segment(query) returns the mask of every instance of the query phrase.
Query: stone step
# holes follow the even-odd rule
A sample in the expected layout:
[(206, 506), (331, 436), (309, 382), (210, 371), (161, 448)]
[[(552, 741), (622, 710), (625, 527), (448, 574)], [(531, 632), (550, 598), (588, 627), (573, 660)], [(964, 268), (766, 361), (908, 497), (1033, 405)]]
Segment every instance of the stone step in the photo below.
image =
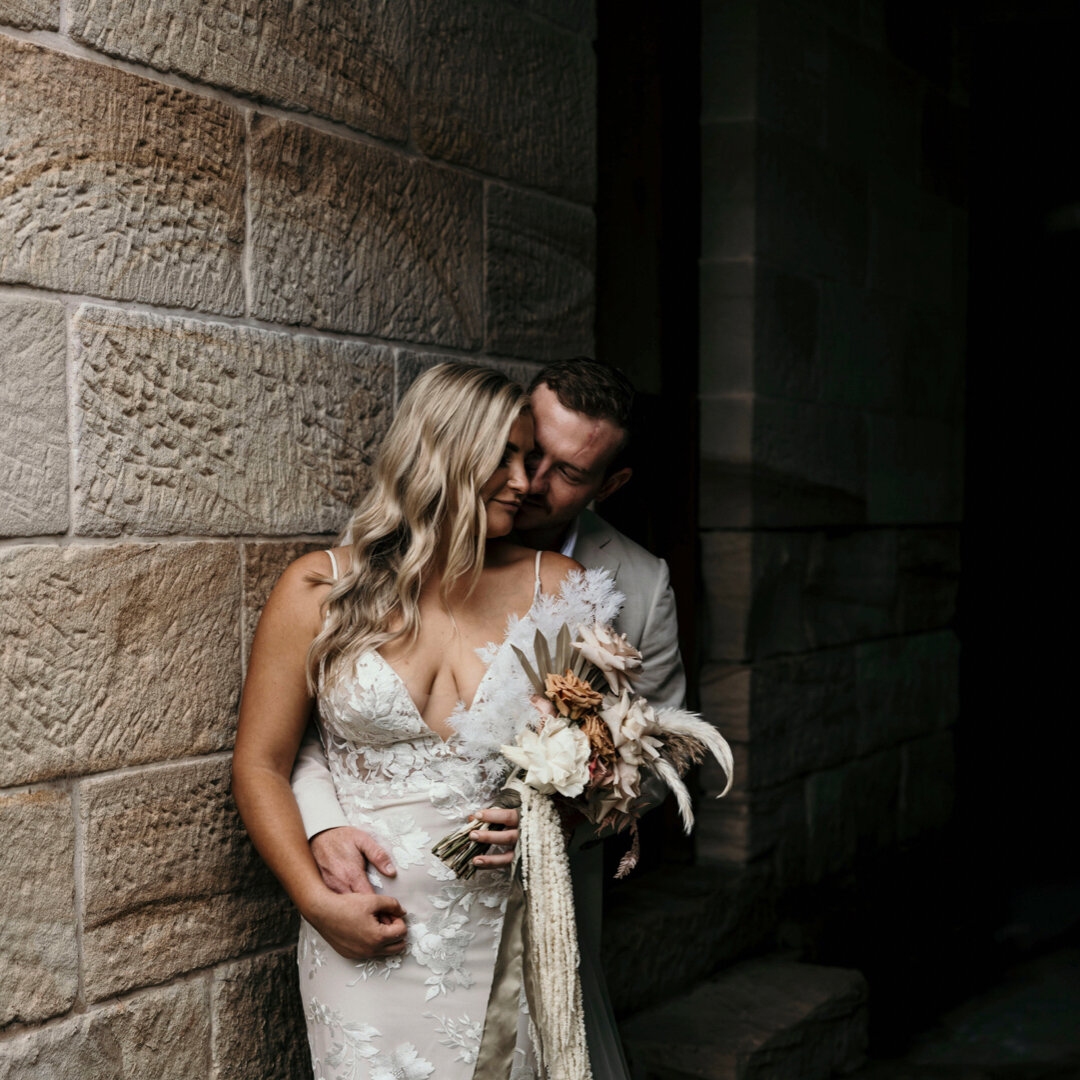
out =
[(621, 1018), (689, 989), (725, 964), (760, 951), (775, 930), (776, 918), (767, 867), (667, 866), (621, 884), (606, 898), (603, 937), (603, 964), (615, 1014)]
[(639, 1013), (623, 1022), (621, 1029), (634, 1080), (820, 1080), (856, 1069), (864, 1060), (867, 1034), (866, 981), (858, 971), (799, 963), (785, 959), (765, 958), (737, 963), (682, 996)]

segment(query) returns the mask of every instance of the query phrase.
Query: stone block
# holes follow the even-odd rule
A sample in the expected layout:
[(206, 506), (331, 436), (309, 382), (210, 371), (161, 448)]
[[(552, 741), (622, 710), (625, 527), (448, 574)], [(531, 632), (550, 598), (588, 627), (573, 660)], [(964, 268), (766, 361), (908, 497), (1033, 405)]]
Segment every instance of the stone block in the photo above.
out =
[(369, 484), (371, 463), (390, 421), (393, 392), (393, 353), (387, 348), (87, 306), (76, 314), (77, 450), (76, 522), (81, 533), (96, 535), (186, 533), (264, 533), (333, 532), (340, 529)]
[(853, 648), (823, 650), (755, 665), (752, 676), (747, 769), (743, 772), (742, 783), (748, 789), (772, 787), (797, 776), (835, 765), (855, 755), (859, 729), (856, 656)]
[(755, 232), (757, 216), (764, 211), (758, 202), (758, 146), (761, 134), (757, 125), (750, 121), (703, 124), (701, 129), (702, 179), (701, 230), (701, 257), (705, 259), (742, 259), (754, 257), (757, 251)]
[(0, 23), (26, 30), (44, 29), (55, 30), (59, 29), (60, 9), (60, 0), (0, 0)]
[(867, 426), (864, 416), (851, 410), (755, 396), (753, 403), (753, 523), (769, 527), (854, 524), (865, 520), (867, 500)]
[(858, 746), (861, 753), (945, 728), (955, 722), (959, 709), (959, 642), (954, 631), (947, 629), (930, 633), (905, 636), (860, 644), (856, 651), (859, 722)]
[[(764, 867), (676, 866), (668, 864), (658, 871), (634, 877), (611, 891), (605, 899), (602, 961), (615, 1015), (622, 1016), (679, 993), (713, 972), (720, 965), (747, 953), (772, 936), (775, 925), (775, 902)], [(671, 934), (671, 926), (679, 926), (678, 934)]]
[[(964, 407), (964, 346), (963, 307), (960, 301), (949, 313), (911, 304), (902, 335), (903, 352), (897, 379), (897, 409), (906, 415), (927, 417), (957, 424), (961, 423)], [(966, 255), (959, 264), (966, 270)]]
[(758, 74), (758, 50), (757, 33), (759, 5), (753, 0), (707, 0), (701, 7), (702, 122), (707, 124), (718, 121), (748, 120), (757, 116)]
[(596, 186), (596, 62), (591, 43), (583, 38), (573, 37), (499, 0), (479, 0), (465, 5), (454, 0), (422, 0), (417, 4), (412, 64), (414, 98), (412, 117), (412, 134), (420, 150), (430, 156), (559, 194), (585, 205), (594, 202)]
[(63, 308), (58, 304), (43, 301), (1, 298), (0, 303), (0, 519), (0, 536), (30, 536), (64, 532), (68, 526), (68, 462), (65, 359), (66, 351), (66, 326)]
[(960, 570), (961, 538), (960, 527), (944, 528), (904, 529), (899, 531), (898, 564), (898, 603), (896, 615), (896, 628), (901, 633), (907, 634), (946, 626), (952, 623), (956, 617)]
[(734, 393), (700, 399), (700, 442), (701, 448), (699, 485), (701, 505), (699, 525), (704, 529), (746, 527), (753, 523), (753, 500), (752, 447), (754, 424), (754, 398), (747, 394)]
[(867, 638), (884, 636), (893, 631), (897, 588), (897, 536), (893, 530), (865, 530), (856, 528), (807, 533), (767, 532), (755, 536), (753, 589), (754, 597), (748, 626), (747, 655), (756, 659), (841, 645)]
[(567, 29), (590, 38), (596, 38), (596, 0), (511, 0), (517, 5)]
[(718, 728), (727, 739), (745, 742), (749, 740), (752, 671), (749, 666), (724, 663), (706, 663), (702, 665), (698, 686), (701, 714)]
[(242, 256), (244, 237), (244, 132), (239, 113), (223, 102), (108, 67), (0, 36), (0, 97), (6, 102), (0, 122), (0, 143), (9, 149), (0, 164), (0, 281), (24, 283), (51, 289), (238, 315), (243, 314)]
[(941, 829), (952, 820), (956, 790), (955, 732), (950, 728), (912, 741), (903, 746), (902, 776), (900, 806), (900, 840), (908, 840)]
[(829, 36), (829, 67), (827, 79), (827, 128), (825, 145), (827, 152), (872, 174), (915, 179), (918, 171), (921, 86), (912, 73), (877, 50), (862, 44), (845, 34), (832, 32)]
[(311, 112), (388, 139), (404, 141), (408, 131), (408, 92), (406, 75), (409, 39), (408, 7), (388, 0), (336, 1), (311, 5), (272, 0), (253, 7), (242, 0), (228, 0), (210, 5), (191, 0), (146, 7), (123, 0), (73, 0), (68, 9), (69, 34), (96, 50), (291, 109)]
[(962, 428), (946, 422), (914, 417), (897, 417), (869, 414), (867, 418), (868, 438), (867, 481), (867, 516), (870, 521), (880, 524), (911, 524), (960, 522), (963, 514), (964, 441)]
[(700, 312), (699, 391), (705, 396), (752, 392), (754, 388), (755, 370), (755, 267), (744, 261), (703, 261), (699, 268)]
[(258, 114), (251, 122), (251, 174), (252, 314), (273, 322), (305, 324), (325, 329), (469, 348), (480, 345), (483, 259), (482, 184), (477, 179), (366, 143), (347, 140), (293, 123)]
[(210, 1018), (203, 982), (189, 981), (101, 1007), (52, 1025), (14, 1036), (0, 1043), (0, 1079), (5, 1080), (146, 1080), (201, 1080), (208, 1075), (209, 1061)]
[(820, 365), (817, 352), (819, 332), (819, 283), (814, 280), (783, 272), (759, 262), (755, 265), (754, 368), (753, 391), (764, 396), (816, 402), (820, 395)]
[[(329, 537), (319, 541), (252, 542), (243, 544), (243, 603), (243, 637), (242, 652), (246, 664), (255, 632), (263, 607), (278, 579), (289, 564), (308, 552), (335, 547), (335, 540)], [(330, 572), (330, 562), (326, 559), (326, 572)]]
[(31, 1023), (65, 1012), (74, 1004), (78, 986), (78, 962), (74, 892), (74, 827), (69, 793), (45, 790), (0, 797), (0, 885), (4, 896), (0, 921), (0, 983), (5, 987), (0, 1002), (0, 1028), (14, 1021)]
[(868, 225), (866, 176), (860, 169), (837, 162), (816, 149), (788, 135), (762, 126), (757, 133), (757, 190), (756, 255), (776, 266), (804, 274), (857, 284), (864, 282), (867, 259)]
[(747, 658), (748, 630), (754, 601), (753, 552), (754, 537), (750, 532), (704, 532), (700, 537), (703, 581), (705, 588), (705, 611), (707, 620), (706, 655), (710, 661), (738, 661)]
[(634, 1075), (707, 1080), (820, 1080), (851, 1071), (864, 1060), (866, 1044), (866, 981), (858, 972), (763, 957), (731, 966), (683, 996), (637, 1014), (622, 1028)]
[(486, 185), (485, 272), (485, 338), (488, 351), (543, 360), (593, 354), (595, 243), (595, 219), (591, 210), (494, 184)]
[(294, 949), (241, 960), (215, 970), (211, 986), (212, 1048), (215, 1080), (301, 1080), (312, 1075), (302, 1003), (299, 992), (295, 953)]
[(81, 782), (80, 815), (84, 830), (84, 986), (88, 1000), (98, 1000), (139, 986), (152, 985), (258, 948), (287, 941), (295, 929), (294, 910), (249, 842), (229, 793), (230, 763), (220, 757), (192, 763), (162, 766)]
[(823, 403), (884, 412), (895, 412), (901, 408), (900, 380), (909, 358), (910, 304), (904, 299), (853, 287), (841, 282), (827, 281), (822, 284), (819, 351), (820, 363), (820, 395)]
[(825, 122), (825, 93), (829, 54), (825, 27), (820, 20), (800, 7), (773, 0), (759, 0), (758, 37), (757, 116), (776, 129), (783, 130), (808, 143), (820, 141)]
[[(739, 786), (743, 777), (736, 765), (736, 787), (722, 799), (706, 798), (697, 806), (695, 834), (697, 862), (708, 865), (733, 863), (741, 865), (769, 856), (772, 868), (783, 865), (787, 881), (794, 883), (802, 880), (806, 846), (806, 814), (803, 780), (793, 780), (771, 788), (751, 790)], [(706, 776), (703, 780), (710, 794), (720, 789), (715, 786), (717, 767), (711, 764), (708, 769), (715, 777)]]
[(860, 853), (883, 849), (896, 843), (900, 816), (902, 759), (901, 750), (893, 748), (813, 774), (806, 779), (805, 797), (807, 821), (807, 841), (805, 879), (813, 883), (850, 869)]
[(910, 182), (883, 176), (874, 179), (869, 196), (871, 231), (867, 267), (868, 283), (872, 289), (917, 301), (927, 306), (948, 311), (954, 307), (954, 208), (946, 199), (929, 193)]
[(121, 766), (216, 751), (231, 745), (240, 686), (238, 615), (240, 601), (238, 555), (233, 544), (200, 544), (69, 547), (35, 546), (9, 548), (0, 553), (0, 692), (8, 735), (0, 766), (0, 787), (75, 773), (85, 774)]

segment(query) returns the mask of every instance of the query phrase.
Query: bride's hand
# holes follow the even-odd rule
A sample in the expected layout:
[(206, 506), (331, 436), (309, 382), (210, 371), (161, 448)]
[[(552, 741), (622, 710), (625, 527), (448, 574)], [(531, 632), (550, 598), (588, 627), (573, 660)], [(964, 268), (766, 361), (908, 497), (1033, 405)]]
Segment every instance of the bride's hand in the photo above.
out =
[(472, 859), (478, 868), (490, 868), (510, 865), (513, 858), (513, 849), (519, 839), (519, 811), (515, 809), (492, 808), (476, 811), (471, 817), (479, 823), (501, 825), (505, 828), (493, 830), (480, 827), (470, 832), (470, 840), (502, 846), (511, 849), (504, 852), (489, 851)]
[(305, 917), (337, 952), (348, 959), (357, 960), (380, 959), (404, 953), (406, 933), (405, 912), (398, 901), (388, 896), (371, 893), (335, 893), (327, 889), (303, 912)]

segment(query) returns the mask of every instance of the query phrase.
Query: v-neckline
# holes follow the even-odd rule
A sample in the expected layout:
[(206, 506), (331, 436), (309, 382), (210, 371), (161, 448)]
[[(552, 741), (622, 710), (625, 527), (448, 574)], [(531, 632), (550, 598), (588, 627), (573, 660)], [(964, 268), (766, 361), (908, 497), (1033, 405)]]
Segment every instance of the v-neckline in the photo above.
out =
[[(451, 742), (456, 734), (453, 730), (448, 738), (443, 738), (424, 718), (402, 676), (378, 649), (371, 649), (397, 683), (413, 711), (414, 716), (427, 731), (445, 745)], [(487, 665), (468, 706), (458, 699), (465, 712), (470, 712), (477, 703), (482, 689), (491, 674), (497, 659), (509, 640), (510, 628), (508, 628)], [(535, 590), (532, 602), (526, 612), (517, 618), (519, 623), (531, 615), (542, 594)], [(486, 648), (494, 643), (490, 642), (477, 648)], [(459, 710), (455, 709), (448, 715), (452, 716)]]

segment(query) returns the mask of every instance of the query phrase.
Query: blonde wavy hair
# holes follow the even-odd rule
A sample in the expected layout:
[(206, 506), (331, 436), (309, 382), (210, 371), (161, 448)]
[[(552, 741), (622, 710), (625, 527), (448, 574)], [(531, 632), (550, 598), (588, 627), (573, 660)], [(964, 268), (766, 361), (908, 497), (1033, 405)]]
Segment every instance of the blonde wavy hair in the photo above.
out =
[[(405, 393), (376, 460), (373, 485), (343, 535), (351, 538), (351, 566), (336, 583), (329, 576), (315, 580), (333, 585), (324, 603), (324, 627), (308, 649), (307, 666), (308, 690), (315, 691), (321, 673), (329, 673), (341, 662), (404, 636), (415, 640), (419, 630), (419, 597), (424, 577), (432, 567), (444, 536), (447, 540), (440, 594), (445, 605), (454, 586), (465, 577), (471, 592), (483, 567), (486, 533), (486, 510), (479, 491), (500, 464), (513, 423), (530, 402), (523, 388), (496, 370), (462, 363), (441, 363), (419, 376)], [(400, 626), (390, 629), (399, 614)]]

